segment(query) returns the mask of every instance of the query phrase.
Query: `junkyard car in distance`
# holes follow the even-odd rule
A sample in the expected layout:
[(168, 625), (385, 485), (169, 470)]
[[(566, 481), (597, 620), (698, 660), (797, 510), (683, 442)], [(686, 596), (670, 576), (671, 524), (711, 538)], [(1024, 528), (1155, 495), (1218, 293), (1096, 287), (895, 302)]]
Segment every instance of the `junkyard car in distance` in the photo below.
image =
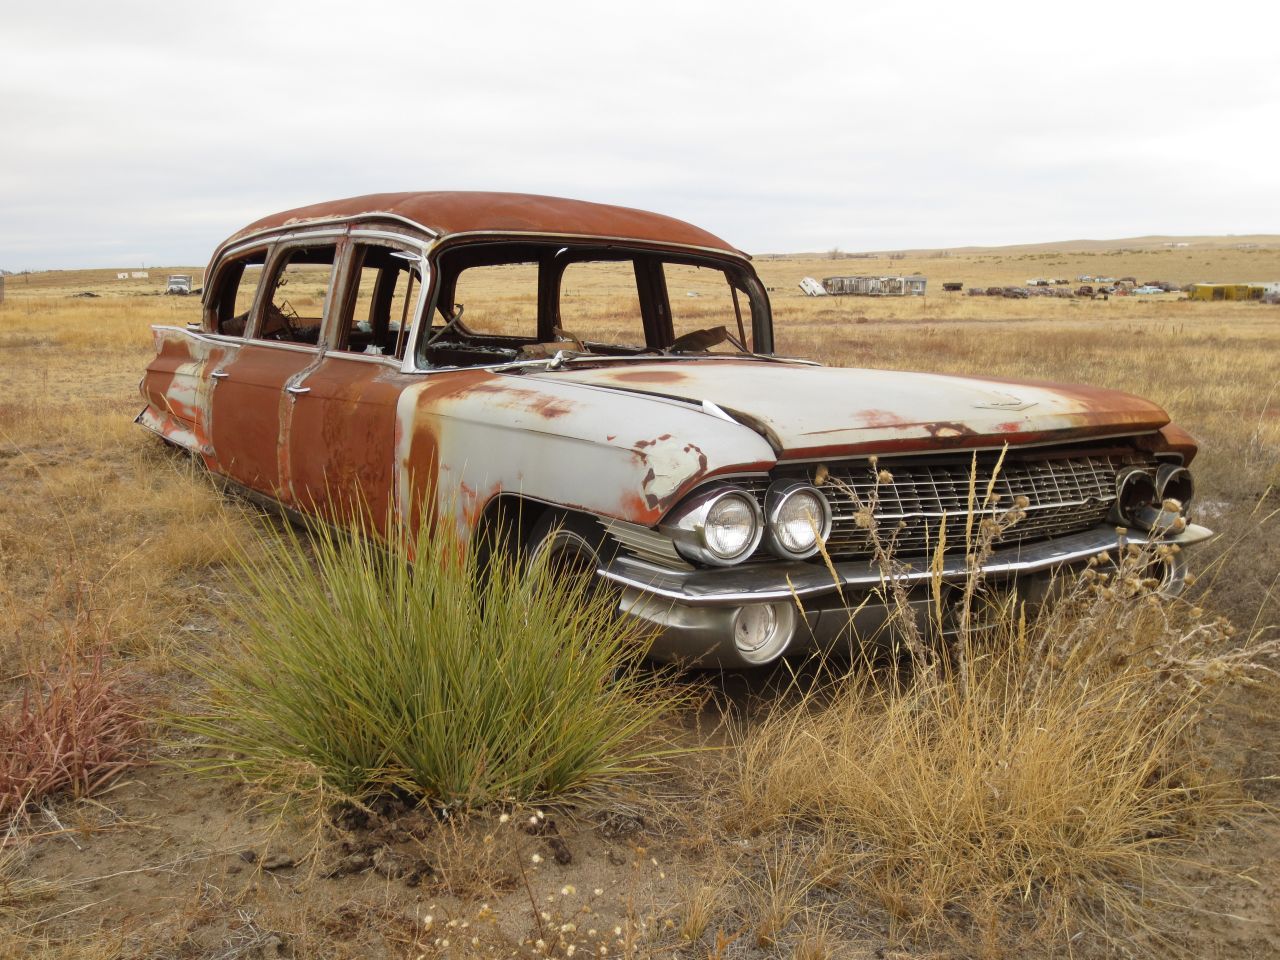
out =
[(192, 293), (192, 277), (189, 275), (169, 275), (166, 282), (165, 294), (185, 296)]
[[(1160, 512), (1164, 500), (1190, 503), (1193, 442), (1156, 404), (1119, 392), (1085, 387), (837, 367), (775, 357), (771, 303), (747, 256), (705, 230), (656, 214), (571, 200), (496, 193), (408, 193), (359, 197), (280, 213), (251, 224), (218, 247), (208, 268), (199, 323), (155, 329), (156, 353), (140, 386), (146, 404), (137, 421), (254, 495), (295, 511), (340, 519), (359, 509), (412, 521), (433, 510), (472, 540), (508, 523), (507, 538), (592, 571), (617, 594), (620, 611), (652, 626), (654, 655), (737, 667), (875, 632), (886, 616), (880, 604), (862, 602), (882, 584), (865, 521), (868, 503), (908, 570), (901, 578), (926, 604), (930, 559), (944, 519), (964, 517), (973, 463), (983, 492), (1006, 446), (987, 514), (1024, 502), (1026, 518), (1007, 531), (983, 566), (988, 579), (1034, 590), (1053, 573), (1115, 545), (1120, 523), (1133, 541), (1197, 542), (1210, 531)], [(964, 555), (951, 548), (940, 571), (948, 583), (964, 576)], [(1161, 575), (1173, 591), (1182, 577), (1181, 552), (1172, 552)]]

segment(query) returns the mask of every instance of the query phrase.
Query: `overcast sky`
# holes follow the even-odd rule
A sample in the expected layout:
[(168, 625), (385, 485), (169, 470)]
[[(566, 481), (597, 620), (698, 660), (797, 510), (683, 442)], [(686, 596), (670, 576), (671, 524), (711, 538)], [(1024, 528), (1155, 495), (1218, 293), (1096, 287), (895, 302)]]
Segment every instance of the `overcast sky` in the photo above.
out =
[(388, 190), (492, 189), (554, 194), (652, 209), (695, 222), (750, 252), (952, 246), (1143, 235), (1280, 232), (1280, 7), (1271, 3), (895, 3), (571, 3), (259, 2), (70, 3), (49, 1), (6, 6), (0, 23), (0, 269), (202, 263), (219, 240), (262, 214), (314, 201)]

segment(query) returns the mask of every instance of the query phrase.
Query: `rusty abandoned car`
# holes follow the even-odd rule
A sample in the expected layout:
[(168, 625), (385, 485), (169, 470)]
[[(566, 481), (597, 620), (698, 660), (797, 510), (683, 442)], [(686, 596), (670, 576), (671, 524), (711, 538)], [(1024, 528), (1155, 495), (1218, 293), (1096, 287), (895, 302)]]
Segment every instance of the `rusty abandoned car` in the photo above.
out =
[[(886, 619), (885, 605), (866, 601), (884, 583), (869, 534), (873, 527), (890, 540), (910, 595), (926, 611), (931, 559), (945, 517), (953, 519), (939, 570), (945, 583), (966, 575), (963, 529), (974, 463), (977, 489), (984, 492), (1004, 450), (987, 515), (1025, 504), (1025, 518), (1004, 532), (982, 565), (987, 580), (1033, 591), (1054, 573), (1116, 546), (1119, 525), (1131, 542), (1197, 543), (1211, 534), (1180, 515), (1191, 499), (1194, 441), (1153, 403), (1119, 392), (1086, 387), (824, 366), (776, 356), (770, 302), (748, 256), (706, 231), (664, 216), (586, 202), (513, 194), (440, 192), (372, 195), (292, 210), (256, 221), (220, 245), (208, 267), (200, 322), (154, 329), (157, 352), (140, 386), (146, 404), (137, 421), (244, 489), (299, 512), (339, 519), (362, 503), (375, 518), (436, 516), (474, 539), (507, 517), (512, 539), (590, 569), (615, 591), (621, 611), (652, 626), (654, 656), (730, 666), (759, 665), (794, 652), (874, 632)], [(1184, 574), (1180, 551), (1163, 551), (1167, 587), (1176, 591)]]

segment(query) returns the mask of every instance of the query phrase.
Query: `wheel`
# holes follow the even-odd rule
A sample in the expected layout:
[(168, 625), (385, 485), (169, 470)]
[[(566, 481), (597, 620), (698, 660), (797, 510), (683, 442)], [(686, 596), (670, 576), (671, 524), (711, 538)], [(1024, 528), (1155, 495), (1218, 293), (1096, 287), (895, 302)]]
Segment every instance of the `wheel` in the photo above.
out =
[[(606, 617), (623, 617), (620, 608), (621, 590), (617, 585), (598, 576), (596, 572), (616, 555), (618, 547), (597, 521), (582, 515), (550, 510), (536, 522), (526, 541), (526, 562), (531, 563), (546, 557), (552, 576), (582, 588), (582, 596), (594, 606), (596, 601), (611, 611)], [(616, 665), (612, 679), (617, 682), (627, 673), (641, 667), (643, 656), (627, 657)]]
[(615, 551), (603, 529), (597, 521), (580, 515), (561, 513), (553, 510), (546, 513), (536, 523), (527, 541), (529, 563), (546, 559), (554, 576), (581, 581), (589, 581), (591, 593), (595, 592), (603, 585), (595, 575), (597, 570), (611, 559)]

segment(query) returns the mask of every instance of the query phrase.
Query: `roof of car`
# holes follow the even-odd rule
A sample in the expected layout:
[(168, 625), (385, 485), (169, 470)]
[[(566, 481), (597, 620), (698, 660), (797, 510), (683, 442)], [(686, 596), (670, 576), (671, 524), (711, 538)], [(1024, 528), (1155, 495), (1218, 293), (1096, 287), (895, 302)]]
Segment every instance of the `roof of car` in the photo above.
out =
[(304, 206), (264, 217), (238, 232), (232, 240), (273, 229), (322, 221), (384, 216), (412, 222), (442, 237), (454, 234), (480, 232), (582, 236), (700, 247), (734, 253), (741, 253), (722, 239), (691, 224), (670, 217), (630, 208), (547, 196), (494, 192), (441, 191), (373, 194)]

